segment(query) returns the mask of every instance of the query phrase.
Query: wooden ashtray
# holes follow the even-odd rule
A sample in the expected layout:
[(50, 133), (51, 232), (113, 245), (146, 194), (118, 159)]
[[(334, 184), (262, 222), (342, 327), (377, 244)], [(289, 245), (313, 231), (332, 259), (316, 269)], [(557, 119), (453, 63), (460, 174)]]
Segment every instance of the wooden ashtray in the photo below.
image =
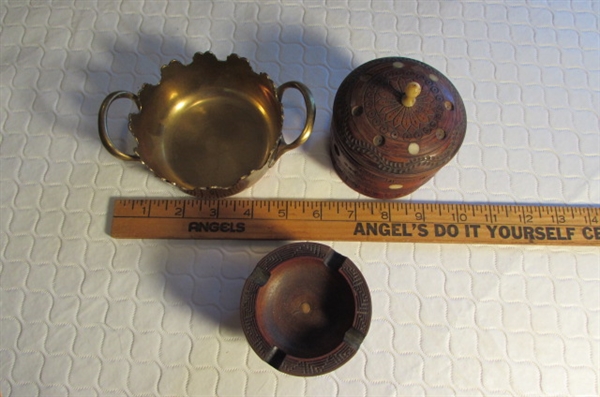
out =
[(249, 344), (260, 358), (278, 370), (292, 375), (311, 376), (327, 373), (346, 363), (356, 352), (368, 332), (371, 316), (371, 304), (370, 295), (366, 282), (358, 268), (348, 259), (327, 246), (315, 243), (298, 243), (287, 245), (273, 251), (260, 261), (244, 285), (241, 300), (241, 317), (242, 327)]
[(385, 199), (396, 198), (412, 193), (430, 179), (453, 158), (462, 144), (466, 131), (466, 114), (463, 102), (457, 90), (443, 74), (430, 66), (415, 60), (399, 57), (377, 59), (363, 64), (349, 74), (339, 88), (334, 101), (330, 152), (334, 168), (342, 180), (353, 189), (368, 196)]

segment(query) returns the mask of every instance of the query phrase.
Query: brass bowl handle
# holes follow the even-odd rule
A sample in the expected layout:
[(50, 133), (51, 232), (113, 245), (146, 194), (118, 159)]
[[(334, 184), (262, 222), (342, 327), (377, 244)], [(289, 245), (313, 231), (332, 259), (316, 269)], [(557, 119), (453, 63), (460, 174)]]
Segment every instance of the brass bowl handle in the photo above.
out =
[(316, 110), (315, 102), (312, 94), (306, 85), (295, 81), (290, 81), (283, 84), (277, 88), (277, 98), (281, 101), (284, 91), (289, 88), (297, 89), (302, 95), (305, 101), (306, 113), (306, 119), (304, 127), (301, 133), (294, 141), (289, 144), (282, 138), (275, 154), (271, 162), (271, 165), (281, 157), (285, 153), (302, 145), (309, 137), (311, 135), (315, 120)]
[(113, 101), (123, 98), (129, 99), (133, 101), (140, 110), (141, 108), (141, 104), (137, 95), (127, 91), (117, 91), (108, 95), (104, 100), (101, 105), (98, 118), (98, 125), (101, 142), (109, 153), (118, 158), (125, 161), (140, 161), (140, 157), (134, 154), (128, 154), (123, 152), (116, 147), (110, 138), (107, 129), (108, 110)]

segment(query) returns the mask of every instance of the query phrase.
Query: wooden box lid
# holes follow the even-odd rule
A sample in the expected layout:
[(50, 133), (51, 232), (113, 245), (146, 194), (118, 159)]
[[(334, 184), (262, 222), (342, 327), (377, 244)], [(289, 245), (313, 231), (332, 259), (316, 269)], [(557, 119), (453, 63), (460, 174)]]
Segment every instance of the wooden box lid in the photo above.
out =
[(333, 108), (332, 139), (347, 156), (373, 173), (400, 178), (406, 175), (434, 173), (451, 160), (462, 144), (466, 130), (466, 113), (462, 99), (453, 84), (441, 73), (427, 64), (403, 57), (388, 57), (367, 62), (350, 73), (342, 83), (336, 95)]

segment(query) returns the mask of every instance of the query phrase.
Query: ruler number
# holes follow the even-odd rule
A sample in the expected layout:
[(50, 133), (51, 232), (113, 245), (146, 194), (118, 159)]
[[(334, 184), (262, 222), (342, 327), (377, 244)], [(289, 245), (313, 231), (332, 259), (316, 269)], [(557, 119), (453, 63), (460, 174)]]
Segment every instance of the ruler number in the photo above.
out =
[(486, 222), (494, 223), (497, 222), (497, 216), (496, 214), (492, 214), (490, 215), (486, 214), (485, 217)]
[(248, 209), (242, 214), (245, 216), (249, 217), (251, 216), (251, 212), (250, 209)]
[(280, 209), (278, 212), (278, 217), (282, 218), (286, 218), (287, 214), (285, 209)]
[(526, 224), (531, 223), (533, 223), (533, 216), (530, 214), (523, 214), (519, 215), (519, 221)]
[(565, 223), (566, 221), (566, 219), (564, 215), (560, 215), (554, 216), (555, 215), (551, 216), (553, 222), (557, 223), (558, 224)]
[(217, 217), (218, 213), (218, 212), (217, 208), (210, 208), (209, 212), (209, 216), (212, 217)]
[(314, 210), (312, 214), (313, 218), (318, 219), (322, 218), (321, 217), (321, 214), (319, 210)]
[(454, 222), (464, 222), (468, 220), (467, 214), (463, 213), (459, 213), (455, 214), (452, 214), (452, 218)]
[(381, 218), (384, 220), (389, 220), (390, 218), (389, 212), (386, 211), (382, 211), (381, 214)]
[(586, 216), (584, 217), (586, 222), (591, 224), (593, 223), (598, 224), (599, 222), (598, 218), (597, 216), (591, 217)]
[(349, 219), (353, 219), (354, 217), (354, 215), (355, 211), (353, 210), (348, 210), (348, 215), (349, 213), (348, 217)]
[(420, 212), (417, 212), (413, 215), (415, 215), (415, 219), (419, 221), (425, 221), (425, 217), (424, 213)]
[(184, 211), (183, 207), (176, 207), (175, 210), (175, 216), (179, 216), (182, 217), (183, 215), (183, 211)]

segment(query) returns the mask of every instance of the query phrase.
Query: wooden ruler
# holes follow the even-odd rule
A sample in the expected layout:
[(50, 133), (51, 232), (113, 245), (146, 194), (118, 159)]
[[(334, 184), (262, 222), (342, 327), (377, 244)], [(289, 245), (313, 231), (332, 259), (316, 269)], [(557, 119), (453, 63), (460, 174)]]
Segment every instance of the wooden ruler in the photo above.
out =
[(287, 240), (402, 242), (483, 244), (568, 245), (600, 246), (600, 207), (541, 206), (529, 205), (420, 204), (416, 203), (373, 201), (360, 201), (224, 199), (220, 200), (201, 200), (193, 199), (115, 199), (110, 235), (117, 238), (180, 239)]

